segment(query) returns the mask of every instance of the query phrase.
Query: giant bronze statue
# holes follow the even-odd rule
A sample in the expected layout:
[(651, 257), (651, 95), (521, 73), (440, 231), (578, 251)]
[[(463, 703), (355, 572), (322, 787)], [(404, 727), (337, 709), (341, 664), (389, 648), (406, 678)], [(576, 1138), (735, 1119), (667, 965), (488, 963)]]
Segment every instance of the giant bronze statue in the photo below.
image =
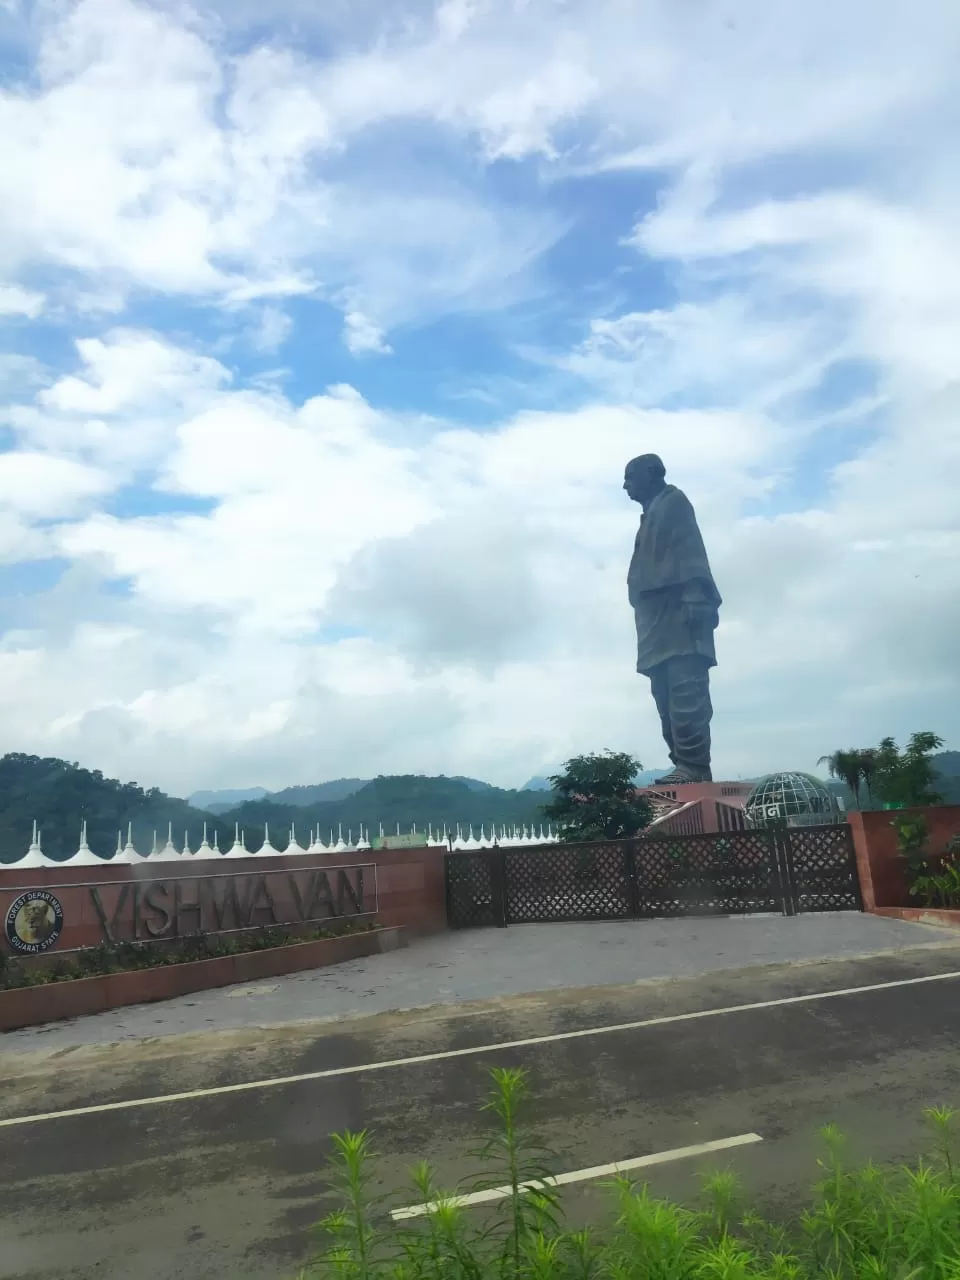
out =
[(721, 598), (715, 584), (693, 508), (683, 491), (665, 482), (665, 468), (659, 456), (649, 453), (633, 459), (626, 467), (623, 487), (630, 498), (644, 507), (628, 573), (628, 596), (635, 615), (637, 638), (637, 672), (649, 677), (673, 769), (658, 784), (712, 781), (710, 724), (712, 713), (709, 686), (709, 669), (716, 665), (714, 638)]

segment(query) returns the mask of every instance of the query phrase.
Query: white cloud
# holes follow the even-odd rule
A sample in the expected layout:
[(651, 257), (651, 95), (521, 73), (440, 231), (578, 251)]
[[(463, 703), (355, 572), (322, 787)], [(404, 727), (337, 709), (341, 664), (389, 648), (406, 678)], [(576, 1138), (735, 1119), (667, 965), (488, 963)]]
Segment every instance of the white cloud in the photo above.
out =
[(838, 326), (829, 315), (794, 314), (768, 306), (763, 309), (745, 288), (702, 302), (681, 303), (671, 308), (593, 319), (587, 337), (573, 351), (555, 359), (555, 363), (628, 402), (655, 406), (678, 396), (688, 403), (731, 404), (767, 409), (785, 397), (816, 386), (829, 364), (844, 354)]
[(249, 336), (254, 347), (259, 351), (265, 353), (276, 353), (293, 331), (293, 319), (279, 307), (266, 305), (261, 310), (256, 323)]
[[(168, 491), (214, 500), (210, 515), (118, 519), (97, 514), (59, 526), (58, 551), (106, 578), (129, 581), (134, 593), (121, 608), (88, 589), (65, 632), (14, 645), (2, 661), (44, 670), (44, 695), (15, 693), (7, 732), (25, 733), (36, 748), (76, 755), (82, 743), (99, 763), (188, 791), (199, 776), (221, 782), (265, 772), (269, 783), (349, 770), (464, 769), (507, 782), (584, 745), (628, 746), (653, 764), (663, 756), (645, 683), (632, 673), (632, 638), (623, 582), (636, 515), (619, 490), (621, 464), (633, 453), (656, 446), (697, 505), (725, 602), (716, 685), (718, 757), (728, 774), (756, 768), (758, 752), (782, 750), (768, 725), (787, 717), (792, 751), (802, 760), (849, 725), (864, 739), (943, 717), (953, 681), (950, 585), (956, 582), (958, 450), (947, 426), (959, 404), (948, 391), (849, 465), (838, 469), (828, 501), (795, 515), (746, 516), (743, 505), (762, 498), (777, 467), (778, 435), (757, 413), (590, 408), (574, 413), (523, 414), (488, 432), (441, 426), (415, 449), (402, 445), (403, 421), (374, 410), (347, 387), (296, 406), (279, 397), (207, 386), (204, 367), (195, 371), (207, 408), (179, 420), (163, 483)], [(878, 708), (847, 697), (852, 685), (887, 690)], [(923, 483), (904, 483), (915, 447), (924, 459)], [(102, 661), (104, 634), (114, 636), (109, 664)], [(336, 638), (344, 624), (368, 638)], [(190, 749), (169, 751), (178, 733)]]
[(16, 285), (0, 285), (0, 316), (12, 316), (21, 315), (31, 319), (38, 317), (43, 310), (45, 302), (44, 294), (35, 291), (26, 289)]
[(111, 487), (107, 477), (92, 468), (67, 459), (40, 454), (19, 451), (0, 454), (0, 508), (34, 517), (63, 517), (86, 505), (90, 499), (101, 496)]
[(230, 380), (230, 372), (213, 358), (192, 353), (148, 332), (112, 329), (101, 338), (79, 338), (74, 345), (82, 365), (81, 372), (65, 374), (40, 391), (32, 403), (15, 402), (0, 412), (0, 419), (14, 428), (25, 447), (54, 451), (112, 469), (119, 479), (130, 478), (139, 468), (155, 465), (165, 455), (179, 414), (206, 404), (218, 387)]
[[(335, 299), (347, 291), (373, 327), (462, 304), (475, 290), (486, 299), (557, 236), (542, 217), (514, 209), (510, 226), (501, 226), (469, 187), (429, 172), (411, 174), (387, 193), (338, 165), (351, 138), (379, 119), (356, 96), (385, 69), (376, 53), (324, 63), (278, 42), (229, 58), (199, 23), (133, 0), (81, 0), (65, 9), (38, 14), (40, 45), (35, 79), (0, 90), (0, 134), (9, 140), (0, 174), (0, 277), (14, 278), (38, 265), (59, 270), (59, 301), (77, 309), (116, 309), (133, 290), (221, 299), (228, 305), (327, 290)], [(385, 118), (407, 112), (406, 102), (382, 103)], [(400, 64), (387, 77), (400, 86), (407, 69)]]
[[(635, 674), (624, 577), (637, 516), (619, 490), (624, 461), (654, 448), (696, 504), (724, 602), (714, 685), (717, 770), (730, 774), (814, 762), (825, 750), (929, 726), (955, 738), (960, 724), (954, 641), (960, 627), (960, 401), (954, 355), (960, 346), (960, 185), (949, 157), (959, 117), (952, 92), (960, 19), (939, 1), (745, 6), (489, 0), (404, 7), (285, 5), (270, 42), (237, 38), (253, 7), (222, 6), (223, 27), (129, 0), (84, 0), (44, 14), (36, 76), (0, 92), (0, 131), (15, 142), (0, 174), (0, 308), (72, 325), (76, 366), (43, 372), (25, 355), (4, 363), (16, 449), (0, 465), (0, 553), (8, 562), (62, 554), (73, 566), (54, 590), (17, 601), (16, 625), (0, 641), (1, 747), (59, 753), (178, 790), (417, 769), (517, 780), (580, 749), (624, 746), (655, 766), (664, 756), (648, 688)], [(484, 428), (394, 411), (386, 399), (320, 383), (311, 365), (254, 384), (190, 336), (190, 312), (149, 333), (127, 321), (104, 331), (97, 310), (153, 294), (217, 301), (236, 331), (219, 350), (277, 350), (290, 332), (285, 296), (320, 297), (342, 311), (348, 350), (386, 353), (392, 331), (452, 311), (485, 312), (489, 331), (587, 388), (582, 403), (501, 412)], [(577, 218), (580, 276), (598, 275), (595, 315), (566, 286), (563, 255), (544, 257)], [(152, 485), (152, 515), (109, 514), (102, 495), (131, 484)], [(401, 378), (427, 404), (422, 369), (406, 365), (357, 364), (355, 377)], [(636, 271), (611, 278), (609, 263), (633, 253)], [(467, 370), (495, 377), (485, 350)], [(41, 278), (48, 302), (29, 297)]]
[(377, 354), (389, 354), (393, 350), (385, 343), (383, 331), (360, 311), (349, 311), (344, 318), (344, 340), (349, 350), (354, 354), (372, 353)]

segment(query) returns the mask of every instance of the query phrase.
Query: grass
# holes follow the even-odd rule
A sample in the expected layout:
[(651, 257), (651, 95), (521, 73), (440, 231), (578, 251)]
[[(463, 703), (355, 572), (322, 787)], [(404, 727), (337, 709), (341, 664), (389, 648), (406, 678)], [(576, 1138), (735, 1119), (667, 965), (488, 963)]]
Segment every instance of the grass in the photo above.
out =
[(831, 1125), (822, 1131), (824, 1152), (809, 1206), (787, 1224), (774, 1224), (743, 1207), (736, 1174), (722, 1170), (703, 1177), (704, 1206), (693, 1209), (661, 1200), (622, 1177), (611, 1182), (615, 1211), (613, 1224), (597, 1231), (566, 1228), (561, 1203), (547, 1180), (556, 1167), (551, 1154), (531, 1143), (518, 1120), (527, 1087), (523, 1070), (493, 1069), (493, 1091), (485, 1108), (498, 1118), (496, 1133), (476, 1151), (489, 1173), (456, 1193), (494, 1187), (511, 1189), (492, 1214), (458, 1206), (453, 1195), (440, 1193), (430, 1166), (422, 1162), (411, 1173), (417, 1202), (431, 1207), (424, 1217), (394, 1223), (387, 1199), (371, 1194), (373, 1152), (366, 1132), (334, 1134), (329, 1183), (342, 1206), (318, 1223), (320, 1246), (297, 1280), (895, 1280), (960, 1280), (960, 1182), (952, 1144), (959, 1114), (949, 1108), (931, 1108), (924, 1113), (933, 1135), (933, 1153), (912, 1167), (847, 1166), (843, 1135)]
[(343, 919), (332, 929), (317, 928), (299, 932), (272, 927), (237, 935), (200, 934), (173, 942), (136, 943), (128, 942), (84, 948), (47, 963), (24, 963), (0, 951), (0, 991), (28, 987), (134, 970), (140, 970), (292, 945), (299, 943), (342, 936), (348, 933), (365, 932), (375, 927), (370, 921), (358, 923)]

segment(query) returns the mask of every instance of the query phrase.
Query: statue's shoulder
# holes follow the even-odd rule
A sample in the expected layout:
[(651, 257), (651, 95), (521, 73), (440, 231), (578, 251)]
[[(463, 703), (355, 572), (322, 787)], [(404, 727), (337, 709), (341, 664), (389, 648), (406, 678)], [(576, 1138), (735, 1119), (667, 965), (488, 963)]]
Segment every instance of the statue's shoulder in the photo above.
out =
[(676, 509), (682, 508), (692, 510), (692, 505), (684, 492), (674, 485), (667, 484), (664, 489), (663, 494), (663, 499), (664, 505)]

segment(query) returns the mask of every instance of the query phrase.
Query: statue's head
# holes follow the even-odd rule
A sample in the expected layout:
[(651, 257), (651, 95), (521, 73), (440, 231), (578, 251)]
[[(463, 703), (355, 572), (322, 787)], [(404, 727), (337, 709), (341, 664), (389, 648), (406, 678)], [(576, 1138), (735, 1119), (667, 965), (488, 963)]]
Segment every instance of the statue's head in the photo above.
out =
[(655, 454), (644, 454), (632, 459), (626, 466), (623, 487), (628, 496), (634, 501), (643, 504), (649, 501), (664, 485), (665, 467), (659, 456)]

